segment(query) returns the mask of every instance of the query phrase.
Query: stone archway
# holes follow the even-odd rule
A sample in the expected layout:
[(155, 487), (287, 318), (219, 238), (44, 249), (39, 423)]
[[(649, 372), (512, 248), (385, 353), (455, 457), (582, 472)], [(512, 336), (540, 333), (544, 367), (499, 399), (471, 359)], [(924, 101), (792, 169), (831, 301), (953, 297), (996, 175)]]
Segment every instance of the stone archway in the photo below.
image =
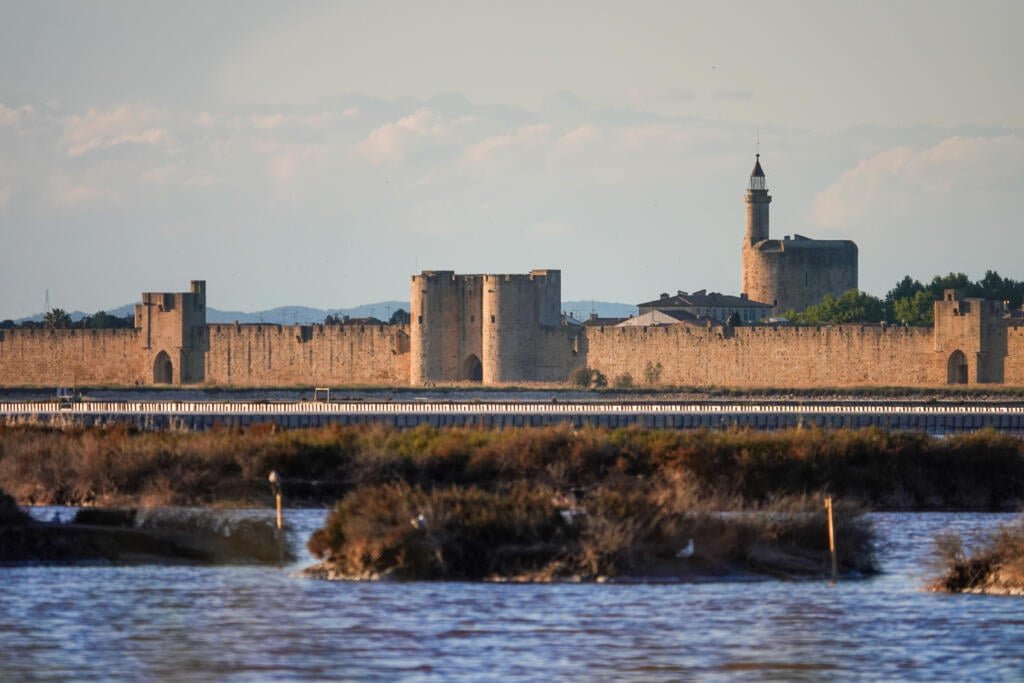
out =
[(966, 356), (961, 350), (955, 350), (949, 357), (947, 365), (947, 384), (968, 384), (968, 368)]
[(170, 357), (165, 351), (161, 351), (155, 358), (153, 369), (153, 382), (156, 384), (171, 384), (173, 381), (173, 366)]
[(479, 358), (475, 354), (471, 354), (464, 360), (461, 379), (476, 382), (482, 381), (482, 364)]

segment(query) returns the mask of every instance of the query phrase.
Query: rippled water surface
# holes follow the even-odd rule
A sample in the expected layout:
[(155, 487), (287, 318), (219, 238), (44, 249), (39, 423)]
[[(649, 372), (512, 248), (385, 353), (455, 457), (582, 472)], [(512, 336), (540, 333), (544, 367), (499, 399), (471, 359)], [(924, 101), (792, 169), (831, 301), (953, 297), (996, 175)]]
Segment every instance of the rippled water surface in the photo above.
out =
[[(520, 585), (440, 583), (328, 583), (295, 577), (295, 571), (310, 559), (285, 569), (237, 567), (25, 567), (0, 569), (0, 679), (165, 679), (590, 680), (819, 680), (823, 679), (1024, 680), (1024, 600), (1015, 598), (935, 595), (920, 590), (931, 572), (925, 564), (935, 532), (946, 528), (973, 533), (1012, 518), (1004, 514), (873, 514), (880, 538), (881, 577), (832, 585), (822, 582), (771, 582), (670, 585)], [(292, 511), (290, 521), (302, 539), (324, 519), (323, 511)]]

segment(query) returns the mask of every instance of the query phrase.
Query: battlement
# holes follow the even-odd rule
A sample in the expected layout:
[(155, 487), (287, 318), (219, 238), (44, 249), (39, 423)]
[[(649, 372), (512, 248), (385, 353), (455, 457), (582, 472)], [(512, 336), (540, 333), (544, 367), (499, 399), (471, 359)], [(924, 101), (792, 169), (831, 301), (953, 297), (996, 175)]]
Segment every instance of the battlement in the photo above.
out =
[(535, 269), (526, 274), (489, 274), (473, 277), (482, 277), (485, 282), (493, 283), (498, 282), (535, 282), (539, 284), (555, 284), (559, 282), (560, 278), (560, 270), (552, 269)]

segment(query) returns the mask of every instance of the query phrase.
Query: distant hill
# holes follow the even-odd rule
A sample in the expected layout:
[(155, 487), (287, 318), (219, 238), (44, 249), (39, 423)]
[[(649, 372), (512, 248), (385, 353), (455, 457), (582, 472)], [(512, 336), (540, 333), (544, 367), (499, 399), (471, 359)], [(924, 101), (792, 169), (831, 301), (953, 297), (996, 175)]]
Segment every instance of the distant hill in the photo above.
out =
[[(211, 323), (235, 323), (306, 324), (322, 323), (328, 315), (358, 317), (376, 317), (385, 321), (399, 308), (409, 312), (410, 306), (408, 301), (388, 300), (349, 308), (323, 309), (301, 306), (284, 306), (255, 312), (225, 311), (211, 307), (207, 307), (207, 321)], [(627, 304), (586, 300), (563, 302), (562, 309), (580, 320), (586, 320), (593, 311), (602, 317), (626, 317), (637, 314), (637, 306)], [(124, 317), (134, 314), (134, 304), (127, 304), (105, 311), (110, 315)], [(43, 313), (15, 320), (19, 323), (30, 320), (39, 322), (43, 319)], [(77, 321), (91, 313), (75, 311), (69, 313), (73, 321)]]
[(572, 314), (577, 320), (586, 321), (593, 312), (600, 317), (615, 318), (624, 318), (637, 315), (638, 309), (636, 305), (612, 302), (585, 300), (578, 301), (566, 301), (562, 303), (563, 311)]
[(307, 324), (322, 323), (328, 315), (358, 317), (375, 317), (386, 322), (397, 309), (409, 310), (409, 302), (391, 300), (361, 305), (352, 308), (324, 309), (300, 306), (283, 306), (256, 312), (224, 311), (210, 307), (207, 310), (207, 321), (213, 323), (229, 323), (233, 322), (248, 323), (295, 324)]

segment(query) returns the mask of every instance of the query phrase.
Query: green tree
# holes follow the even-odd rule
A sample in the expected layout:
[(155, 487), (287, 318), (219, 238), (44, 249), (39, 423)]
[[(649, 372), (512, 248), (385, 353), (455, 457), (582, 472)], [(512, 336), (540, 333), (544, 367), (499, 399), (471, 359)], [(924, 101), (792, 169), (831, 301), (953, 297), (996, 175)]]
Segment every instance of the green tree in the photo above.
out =
[[(926, 287), (918, 280), (914, 279), (907, 275), (892, 289), (886, 294), (885, 298), (886, 320), (893, 322), (899, 322), (903, 319), (896, 312), (896, 302), (903, 300), (912, 300), (918, 293), (927, 291)], [(905, 302), (902, 306), (905, 309), (907, 305)]]
[(893, 302), (892, 321), (915, 326), (933, 325), (934, 311), (934, 298), (928, 291), (922, 290), (917, 292), (912, 296), (897, 299)]
[(926, 289), (924, 285), (918, 280), (914, 279), (907, 275), (892, 289), (887, 293), (885, 299), (887, 303), (904, 298), (911, 298), (921, 291)]
[(837, 298), (830, 294), (826, 294), (821, 303), (809, 307), (801, 312), (789, 311), (785, 317), (795, 323), (812, 325), (817, 324), (862, 322), (866, 323), (879, 322), (885, 319), (885, 304), (881, 299), (855, 289), (850, 289)]
[(944, 276), (935, 276), (928, 286), (929, 291), (935, 299), (941, 298), (945, 289), (954, 289), (961, 290), (965, 296), (981, 296), (981, 288), (974, 284), (965, 273), (950, 273)]
[(70, 315), (62, 309), (55, 308), (44, 315), (44, 326), (48, 329), (66, 329), (72, 327), (72, 321)]
[(409, 324), (410, 320), (410, 314), (402, 308), (398, 308), (390, 317), (389, 322), (390, 325), (402, 325)]
[(120, 329), (129, 328), (134, 326), (134, 320), (132, 316), (120, 317), (109, 314), (101, 310), (91, 316), (86, 317), (81, 321), (83, 327), (91, 329)]

